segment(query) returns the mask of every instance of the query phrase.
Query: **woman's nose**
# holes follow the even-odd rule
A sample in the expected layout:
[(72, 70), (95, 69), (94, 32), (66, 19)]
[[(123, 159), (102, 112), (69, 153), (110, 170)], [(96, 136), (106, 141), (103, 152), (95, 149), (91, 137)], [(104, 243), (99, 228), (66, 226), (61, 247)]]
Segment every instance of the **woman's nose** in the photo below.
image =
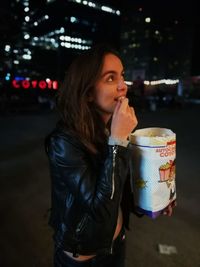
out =
[(119, 81), (117, 86), (117, 90), (126, 90), (127, 88), (127, 86), (124, 80), (123, 79), (119, 79), (121, 80)]

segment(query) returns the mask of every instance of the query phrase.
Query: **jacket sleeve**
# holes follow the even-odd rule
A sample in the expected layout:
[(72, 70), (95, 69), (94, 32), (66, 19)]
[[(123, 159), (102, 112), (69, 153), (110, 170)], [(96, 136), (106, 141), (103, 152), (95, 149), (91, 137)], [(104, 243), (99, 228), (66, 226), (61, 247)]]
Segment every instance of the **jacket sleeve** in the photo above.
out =
[(51, 173), (53, 180), (54, 186), (66, 187), (70, 193), (74, 195), (81, 205), (87, 210), (95, 212), (100, 210), (98, 209), (109, 209), (109, 203), (114, 201), (119, 203), (121, 194), (123, 190), (123, 186), (126, 178), (126, 171), (128, 168), (128, 160), (129, 152), (127, 148), (119, 146), (109, 146), (108, 153), (104, 161), (94, 166), (88, 156), (88, 151), (84, 149), (80, 142), (77, 141), (73, 138), (69, 138), (64, 135), (55, 136), (50, 137), (48, 144), (48, 152), (51, 168)]

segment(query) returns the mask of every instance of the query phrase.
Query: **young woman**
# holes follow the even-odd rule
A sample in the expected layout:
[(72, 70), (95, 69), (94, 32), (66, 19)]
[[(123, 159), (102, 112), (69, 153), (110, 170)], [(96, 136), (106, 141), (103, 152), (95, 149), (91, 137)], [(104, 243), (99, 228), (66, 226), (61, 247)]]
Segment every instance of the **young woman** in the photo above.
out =
[(52, 205), (50, 223), (54, 230), (54, 241), (55, 245), (54, 266), (58, 267), (79, 266), (92, 266), (97, 267), (124, 266), (125, 250), (125, 226), (128, 227), (128, 220), (132, 207), (133, 201), (130, 187), (129, 168), (129, 158), (130, 154), (128, 137), (137, 125), (137, 118), (126, 97), (127, 89), (124, 79), (124, 69), (118, 53), (106, 46), (99, 45), (77, 57), (69, 68), (64, 82), (58, 96), (58, 103), (61, 119), (55, 129), (47, 138), (46, 147), (49, 159), (52, 182)]

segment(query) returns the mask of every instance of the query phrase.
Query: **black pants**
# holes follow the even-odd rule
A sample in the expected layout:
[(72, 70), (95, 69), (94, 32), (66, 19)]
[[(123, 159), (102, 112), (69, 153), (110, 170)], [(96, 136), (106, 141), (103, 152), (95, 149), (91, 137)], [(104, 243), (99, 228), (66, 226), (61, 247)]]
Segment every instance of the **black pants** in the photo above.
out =
[(75, 259), (70, 257), (64, 253), (62, 249), (57, 249), (54, 256), (54, 267), (124, 267), (125, 265), (125, 232), (123, 228), (120, 233), (113, 243), (113, 249), (112, 254), (102, 255), (98, 255), (88, 260), (82, 261), (78, 261)]

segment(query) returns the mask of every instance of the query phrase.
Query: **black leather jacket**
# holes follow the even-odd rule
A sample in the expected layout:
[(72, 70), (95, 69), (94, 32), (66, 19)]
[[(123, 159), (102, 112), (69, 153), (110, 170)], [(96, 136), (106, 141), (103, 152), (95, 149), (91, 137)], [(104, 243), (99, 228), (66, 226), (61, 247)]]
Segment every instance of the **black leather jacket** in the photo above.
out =
[(124, 218), (124, 224), (128, 227), (128, 220), (133, 201), (131, 198), (130, 179), (127, 178), (129, 174), (129, 159), (130, 153), (129, 149), (121, 146), (113, 146), (107, 145), (105, 154), (93, 154), (78, 140), (61, 129), (58, 128), (50, 134), (46, 140), (46, 149), (49, 159), (52, 184), (52, 205), (49, 223), (54, 228), (54, 237), (55, 245), (61, 247), (65, 250), (71, 252), (75, 255), (79, 254), (84, 255), (96, 254), (102, 252), (108, 253), (112, 247), (112, 243), (117, 221), (119, 205), (121, 205)]

